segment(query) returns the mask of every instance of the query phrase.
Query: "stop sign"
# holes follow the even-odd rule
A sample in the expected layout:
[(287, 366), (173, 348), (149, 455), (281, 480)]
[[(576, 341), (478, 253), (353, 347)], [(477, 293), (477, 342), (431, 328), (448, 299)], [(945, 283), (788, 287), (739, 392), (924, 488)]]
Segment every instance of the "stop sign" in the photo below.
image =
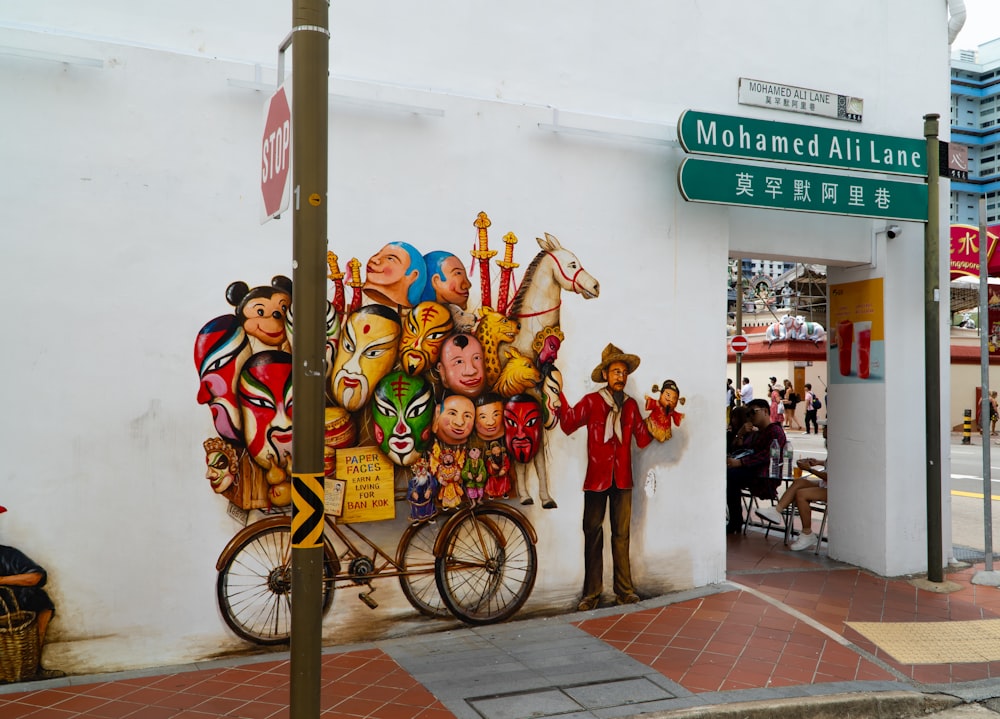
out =
[(731, 338), (730, 344), (732, 349), (735, 353), (741, 354), (748, 349), (748, 340), (746, 336), (742, 335), (736, 335)]
[(266, 108), (262, 147), (261, 182), (261, 190), (264, 210), (263, 217), (265, 221), (278, 214), (288, 207), (289, 197), (288, 187), (290, 156), (291, 113), (285, 90), (282, 85), (270, 99)]

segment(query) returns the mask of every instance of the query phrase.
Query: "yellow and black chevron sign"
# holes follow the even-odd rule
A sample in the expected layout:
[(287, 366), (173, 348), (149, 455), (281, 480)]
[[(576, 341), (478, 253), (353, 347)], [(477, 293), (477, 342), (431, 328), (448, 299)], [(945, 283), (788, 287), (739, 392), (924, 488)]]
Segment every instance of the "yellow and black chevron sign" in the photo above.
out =
[(293, 483), (292, 544), (293, 548), (304, 549), (314, 548), (322, 546), (322, 541), (324, 522), (324, 474), (293, 474), (292, 479)]

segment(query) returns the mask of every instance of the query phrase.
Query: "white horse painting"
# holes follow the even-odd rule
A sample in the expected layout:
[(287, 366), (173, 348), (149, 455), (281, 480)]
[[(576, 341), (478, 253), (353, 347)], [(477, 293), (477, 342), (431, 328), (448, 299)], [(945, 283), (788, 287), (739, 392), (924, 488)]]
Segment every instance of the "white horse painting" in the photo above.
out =
[[(600, 290), (598, 281), (584, 269), (576, 255), (562, 247), (558, 239), (546, 232), (544, 238), (536, 238), (541, 250), (528, 266), (508, 312), (508, 317), (521, 323), (518, 334), (510, 345), (533, 360), (537, 357), (532, 345), (537, 333), (544, 329), (558, 326), (560, 321), (561, 295), (563, 291), (575, 293), (589, 299), (597, 297)], [(539, 498), (544, 508), (555, 508), (557, 504), (550, 494), (545, 456), (545, 444), (543, 435), (542, 447), (532, 462), (538, 482)], [(526, 475), (528, 465), (518, 465), (517, 470), (517, 490), (522, 504), (532, 504), (533, 500), (527, 489)]]

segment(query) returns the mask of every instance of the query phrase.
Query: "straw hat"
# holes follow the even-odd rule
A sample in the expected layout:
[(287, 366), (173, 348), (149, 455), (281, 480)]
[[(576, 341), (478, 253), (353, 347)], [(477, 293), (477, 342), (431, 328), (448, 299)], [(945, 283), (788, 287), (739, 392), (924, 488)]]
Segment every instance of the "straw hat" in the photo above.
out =
[(627, 354), (613, 344), (609, 343), (602, 352), (602, 358), (600, 363), (592, 372), (591, 379), (595, 382), (600, 382), (604, 381), (603, 373), (613, 362), (620, 361), (626, 364), (629, 373), (633, 373), (640, 363), (640, 359), (637, 355)]

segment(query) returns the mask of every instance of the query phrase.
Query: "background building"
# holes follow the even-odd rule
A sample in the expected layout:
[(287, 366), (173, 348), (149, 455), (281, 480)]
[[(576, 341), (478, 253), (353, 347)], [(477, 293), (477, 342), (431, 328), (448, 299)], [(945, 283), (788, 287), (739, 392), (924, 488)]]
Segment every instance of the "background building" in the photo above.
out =
[(952, 224), (979, 225), (978, 199), (985, 194), (986, 200), (987, 224), (992, 225), (1000, 220), (1000, 95), (1000, 38), (978, 46), (978, 50), (954, 50), (951, 56), (951, 141), (959, 152), (967, 147), (967, 162), (968, 180), (953, 179), (951, 183), (950, 220)]

